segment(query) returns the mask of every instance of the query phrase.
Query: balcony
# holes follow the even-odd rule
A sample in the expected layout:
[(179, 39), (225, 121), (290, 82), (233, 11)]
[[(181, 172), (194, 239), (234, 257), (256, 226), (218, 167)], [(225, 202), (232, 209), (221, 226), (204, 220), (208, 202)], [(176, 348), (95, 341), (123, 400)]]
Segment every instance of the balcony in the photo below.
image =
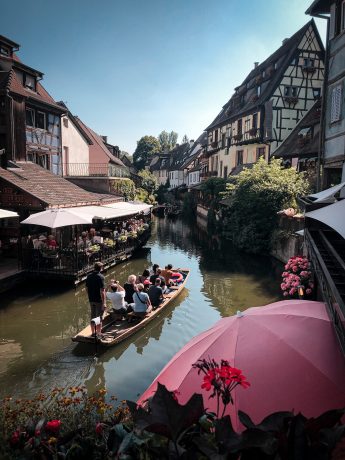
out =
[(207, 179), (211, 177), (215, 177), (219, 174), (218, 173), (217, 171), (207, 171), (205, 172), (201, 172), (200, 174), (200, 178), (203, 179)]
[(107, 163), (68, 163), (63, 165), (63, 172), (64, 176), (71, 177), (89, 177), (98, 178), (103, 177), (108, 178), (112, 177), (121, 178), (130, 177), (130, 174), (127, 168)]
[(237, 134), (233, 136), (234, 141), (236, 142), (240, 142), (242, 140), (243, 136), (243, 134), (241, 133), (239, 134)]

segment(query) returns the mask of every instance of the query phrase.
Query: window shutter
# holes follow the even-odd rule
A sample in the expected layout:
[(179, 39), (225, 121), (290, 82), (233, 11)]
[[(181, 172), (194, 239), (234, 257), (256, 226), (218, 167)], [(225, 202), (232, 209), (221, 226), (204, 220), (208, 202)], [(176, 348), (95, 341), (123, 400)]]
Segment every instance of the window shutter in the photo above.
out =
[(332, 123), (340, 120), (341, 116), (342, 104), (342, 85), (337, 85), (339, 86), (334, 87), (332, 91), (331, 112), (331, 118), (330, 122)]

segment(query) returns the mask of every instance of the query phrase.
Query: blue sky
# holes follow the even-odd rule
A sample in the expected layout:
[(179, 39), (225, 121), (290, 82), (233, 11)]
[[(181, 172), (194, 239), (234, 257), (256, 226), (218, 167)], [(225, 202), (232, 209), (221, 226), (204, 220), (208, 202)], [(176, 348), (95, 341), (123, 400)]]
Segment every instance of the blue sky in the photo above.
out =
[[(70, 110), (99, 134), (107, 135), (110, 142), (131, 153), (135, 150), (137, 140), (144, 135), (157, 135), (163, 130), (179, 132), (179, 141), (185, 133), (191, 139), (195, 139), (211, 121), (251, 69), (255, 61), (263, 61), (280, 45), (283, 39), (292, 35), (311, 18), (303, 14), (312, 0), (216, 0), (212, 2), (204, 0), (70, 0), (25, 2), (21, 0), (11, 0), (1, 6), (0, 33), (22, 45), (19, 56), (24, 63), (45, 73), (43, 84), (54, 98), (66, 102)], [(316, 20), (321, 36), (325, 35), (325, 21)]]

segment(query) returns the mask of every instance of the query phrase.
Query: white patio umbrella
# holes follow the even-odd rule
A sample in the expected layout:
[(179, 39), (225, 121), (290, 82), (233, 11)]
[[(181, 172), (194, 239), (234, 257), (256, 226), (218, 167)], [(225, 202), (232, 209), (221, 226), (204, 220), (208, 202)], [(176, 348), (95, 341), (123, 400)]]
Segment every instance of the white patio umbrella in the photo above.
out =
[(19, 215), (15, 212), (2, 209), (0, 209), (0, 219), (7, 218), (19, 217), (17, 216)]
[(56, 228), (75, 225), (82, 224), (92, 224), (92, 215), (83, 214), (81, 209), (77, 211), (69, 208), (60, 208), (56, 209), (49, 209), (45, 211), (34, 214), (29, 217), (20, 223), (25, 224), (38, 225), (50, 228)]
[(306, 213), (305, 217), (311, 218), (319, 221), (327, 225), (332, 228), (337, 232), (345, 239), (345, 200), (342, 200), (335, 203), (313, 211)]

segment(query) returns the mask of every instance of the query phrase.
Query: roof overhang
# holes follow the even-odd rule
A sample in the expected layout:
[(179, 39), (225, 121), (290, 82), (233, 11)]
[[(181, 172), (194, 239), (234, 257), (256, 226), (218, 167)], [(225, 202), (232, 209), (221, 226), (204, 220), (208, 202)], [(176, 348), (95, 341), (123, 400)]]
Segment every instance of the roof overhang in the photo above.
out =
[(330, 8), (331, 0), (314, 0), (314, 1), (306, 11), (305, 13), (312, 16), (316, 16), (320, 14), (329, 14), (330, 12)]

